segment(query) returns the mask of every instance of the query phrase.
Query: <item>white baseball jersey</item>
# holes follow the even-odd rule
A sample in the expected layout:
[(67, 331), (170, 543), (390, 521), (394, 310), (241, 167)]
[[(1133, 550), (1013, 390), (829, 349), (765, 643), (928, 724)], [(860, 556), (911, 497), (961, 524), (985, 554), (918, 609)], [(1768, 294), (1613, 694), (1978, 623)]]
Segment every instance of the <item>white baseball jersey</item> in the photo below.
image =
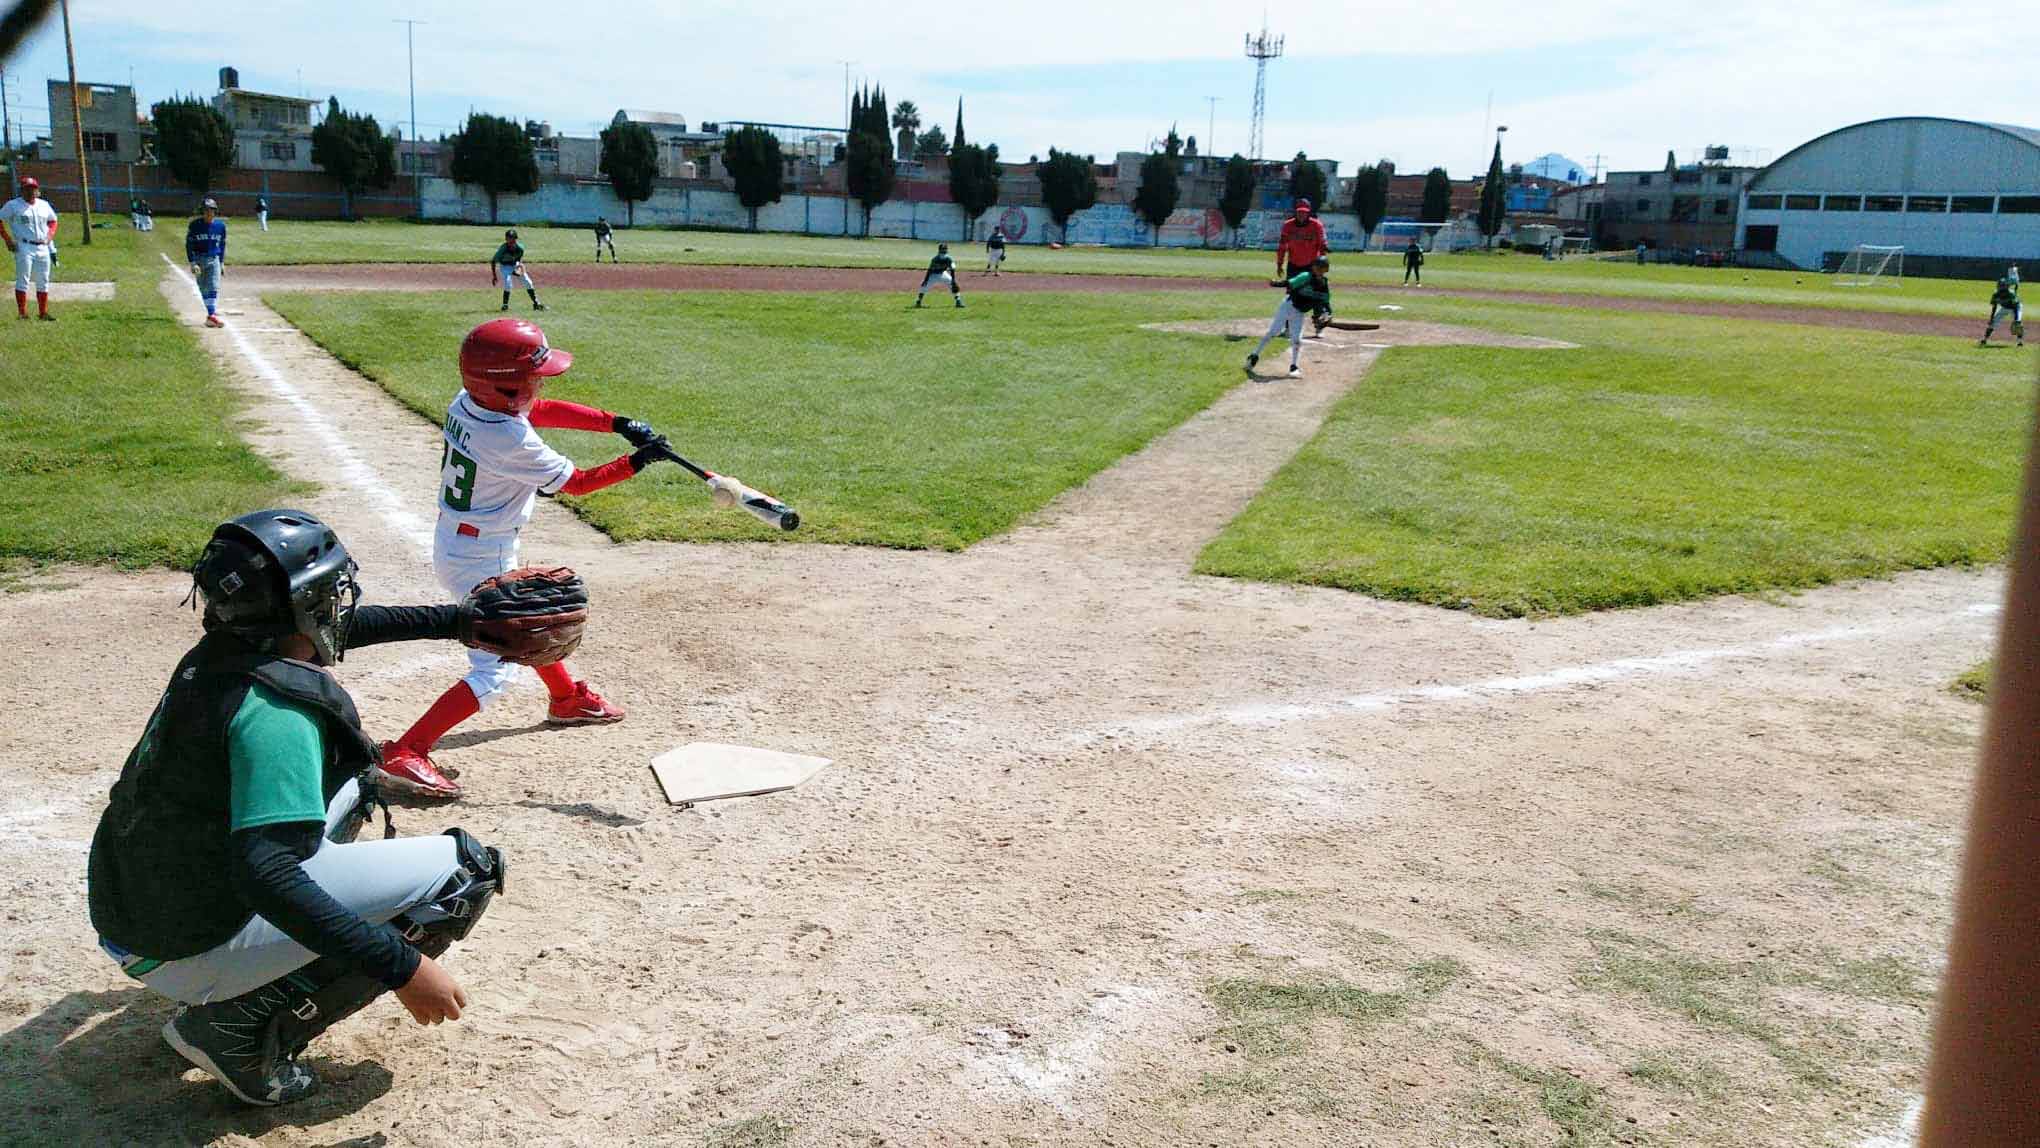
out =
[(525, 416), (488, 411), (474, 404), (465, 389), (451, 401), (443, 428), (443, 448), (439, 515), (486, 536), (517, 531), (531, 518), (537, 493), (557, 493), (575, 472), (575, 463), (546, 445)]
[(42, 245), (49, 239), (50, 228), (58, 219), (57, 213), (46, 199), (39, 198), (32, 203), (17, 197), (0, 206), (0, 222), (4, 222), (12, 239), (18, 244)]

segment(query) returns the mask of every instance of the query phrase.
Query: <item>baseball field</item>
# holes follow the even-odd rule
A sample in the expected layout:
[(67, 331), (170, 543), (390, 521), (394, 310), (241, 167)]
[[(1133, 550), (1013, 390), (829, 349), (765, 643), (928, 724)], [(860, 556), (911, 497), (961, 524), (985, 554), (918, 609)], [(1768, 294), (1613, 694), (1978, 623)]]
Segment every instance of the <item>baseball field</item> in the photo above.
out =
[[(374, 603), (441, 601), (429, 562), (444, 413), (462, 333), (496, 314), (488, 228), (234, 223), (221, 330), (208, 331), (170, 235), (106, 230), (63, 256), (63, 279), (112, 282), (111, 300), (60, 302), (60, 322), (0, 324), (0, 635), (35, 668), (0, 680), (0, 743), (19, 779), (0, 804), (0, 1138), (19, 1143), (868, 1145), (872, 1144), (1873, 1145), (1895, 1144), (1918, 1093), (1979, 720), (2034, 379), (2027, 353), (1976, 347), (1985, 287), (1918, 280), (1874, 295), (1768, 274), (1480, 255), (1433, 259), (1420, 293), (1369, 256), (1334, 267), (1337, 313), (1378, 326), (1305, 340), (1295, 379), (1280, 340), (1241, 371), (1276, 302), (1261, 253), (1017, 250), (1005, 277), (962, 276), (966, 308), (910, 305), (933, 244), (623, 231), (623, 267), (585, 265), (584, 233), (525, 230), (547, 333), (577, 361), (546, 393), (650, 420), (684, 453), (795, 504), (804, 526), (782, 535), (712, 503), (699, 483), (666, 466), (593, 496), (544, 501), (523, 538), (525, 560), (581, 570), (595, 609), (576, 667), (631, 715), (614, 727), (550, 730), (533, 680), (440, 744), (468, 796), (394, 811), (406, 836), (461, 825), (509, 855), (509, 891), (445, 961), (472, 997), (461, 1022), (420, 1030), (387, 998), (310, 1048), (323, 1090), (283, 1110), (241, 1109), (156, 1038), (170, 1008), (100, 954), (84, 910), (84, 857), (107, 790), (197, 625), (182, 572), (219, 518), (283, 501), (336, 526)], [(794, 792), (669, 807), (647, 763), (693, 740), (763, 746), (833, 759)], [(457, 648), (416, 644), (360, 649), (336, 669), (376, 736), (393, 736), (466, 665)], [(627, 450), (613, 436), (545, 433), (583, 466)]]

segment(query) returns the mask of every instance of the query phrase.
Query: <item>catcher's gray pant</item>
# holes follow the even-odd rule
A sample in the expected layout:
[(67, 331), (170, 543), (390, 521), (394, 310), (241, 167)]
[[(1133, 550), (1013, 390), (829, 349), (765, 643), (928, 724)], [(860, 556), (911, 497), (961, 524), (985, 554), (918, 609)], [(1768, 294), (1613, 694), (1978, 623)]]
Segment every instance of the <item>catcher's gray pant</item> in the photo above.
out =
[(1291, 344), (1291, 366), (1299, 365), (1301, 345), (1307, 316), (1296, 308), (1286, 296), (1279, 305), (1270, 326), (1253, 353), (1257, 358), (1265, 349), (1269, 342), (1287, 330)]
[[(460, 534), (458, 521), (442, 515), (435, 530), (433, 569), (442, 586), (458, 601), (485, 580), (518, 567), (518, 535), (515, 531), (471, 537)], [(483, 708), (505, 689), (518, 667), (485, 650), (468, 649), (470, 672), (463, 678)]]
[[(382, 924), (434, 898), (460, 867), (459, 846), (454, 836), (443, 835), (337, 844), (329, 841), (301, 865), (306, 874), (333, 898), (372, 924)], [(314, 961), (318, 957), (258, 915), (228, 941), (205, 953), (163, 964), (137, 978), (154, 991), (189, 1005), (234, 998), (270, 983)], [(356, 809), (361, 799), (355, 782), (350, 781), (337, 793), (327, 808), (326, 831), (329, 837)], [(102, 943), (117, 960), (132, 957)]]

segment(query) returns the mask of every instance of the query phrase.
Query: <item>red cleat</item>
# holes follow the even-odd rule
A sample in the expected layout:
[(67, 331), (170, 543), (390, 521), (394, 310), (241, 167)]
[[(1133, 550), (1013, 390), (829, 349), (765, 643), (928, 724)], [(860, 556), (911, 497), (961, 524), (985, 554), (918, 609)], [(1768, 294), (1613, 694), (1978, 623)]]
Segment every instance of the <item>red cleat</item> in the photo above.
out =
[(620, 721), (625, 717), (624, 711), (608, 702), (590, 688), (586, 682), (576, 682), (574, 693), (566, 697), (555, 699), (550, 703), (547, 722), (554, 725), (608, 724)]
[(205, 321), (204, 325), (211, 328), (223, 328), (226, 324), (216, 315), (208, 315)]
[(376, 772), (376, 781), (402, 794), (430, 798), (456, 798), (462, 795), (462, 788), (434, 764), (428, 756), (392, 740), (381, 745), (383, 760)]

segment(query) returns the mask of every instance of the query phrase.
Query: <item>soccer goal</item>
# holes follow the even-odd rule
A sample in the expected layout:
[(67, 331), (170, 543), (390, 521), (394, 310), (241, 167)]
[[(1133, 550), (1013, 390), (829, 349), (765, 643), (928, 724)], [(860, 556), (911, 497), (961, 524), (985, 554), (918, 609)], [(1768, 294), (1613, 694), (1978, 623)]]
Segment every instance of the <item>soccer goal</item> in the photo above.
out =
[(1366, 250), (1380, 252), (1399, 253), (1405, 250), (1412, 239), (1416, 240), (1421, 250), (1428, 251), (1440, 250), (1437, 242), (1441, 234), (1453, 226), (1448, 222), (1430, 223), (1405, 220), (1384, 220), (1377, 227)]
[(1902, 282), (1904, 246), (1859, 244), (1845, 256), (1836, 274), (1835, 285), (1841, 287), (1888, 286), (1897, 288)]

